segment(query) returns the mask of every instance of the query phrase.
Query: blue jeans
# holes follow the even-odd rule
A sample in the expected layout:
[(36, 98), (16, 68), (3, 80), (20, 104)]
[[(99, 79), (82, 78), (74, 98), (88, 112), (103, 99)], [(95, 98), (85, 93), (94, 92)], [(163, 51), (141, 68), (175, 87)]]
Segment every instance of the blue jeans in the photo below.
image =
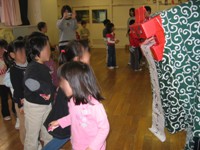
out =
[(59, 150), (66, 142), (70, 140), (70, 138), (61, 139), (55, 138), (53, 138), (49, 143), (44, 146), (42, 150)]
[(108, 45), (108, 59), (107, 66), (110, 67), (112, 66), (113, 67), (117, 66), (116, 65), (116, 58), (115, 45)]

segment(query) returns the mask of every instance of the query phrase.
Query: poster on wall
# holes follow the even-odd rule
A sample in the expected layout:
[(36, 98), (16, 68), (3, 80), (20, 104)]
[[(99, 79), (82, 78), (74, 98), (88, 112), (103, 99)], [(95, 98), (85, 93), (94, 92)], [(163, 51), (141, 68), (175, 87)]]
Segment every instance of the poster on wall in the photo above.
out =
[(97, 10), (92, 10), (92, 23), (102, 23), (106, 18), (107, 20), (107, 10), (105, 9), (101, 9)]
[(78, 23), (81, 23), (81, 21), (86, 21), (87, 23), (91, 22), (89, 20), (89, 10), (76, 10), (76, 18)]

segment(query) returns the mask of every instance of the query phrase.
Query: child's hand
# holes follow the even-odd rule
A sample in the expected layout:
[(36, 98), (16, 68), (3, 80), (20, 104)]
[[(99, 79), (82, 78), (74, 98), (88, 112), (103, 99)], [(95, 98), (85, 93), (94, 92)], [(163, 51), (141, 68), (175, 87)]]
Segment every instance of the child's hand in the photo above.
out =
[(118, 39), (116, 40), (115, 41), (116, 44), (120, 42), (119, 41)]
[(24, 98), (20, 100), (20, 101), (23, 106), (24, 102), (25, 98), (24, 100)]
[(19, 112), (22, 114), (24, 114), (24, 108), (22, 106), (20, 109), (19, 107)]
[(48, 95), (44, 94), (40, 94), (41, 97), (46, 100), (49, 100), (51, 96), (50, 94)]
[(58, 127), (59, 127), (58, 121), (52, 121), (49, 125), (48, 130), (49, 131), (47, 132), (52, 131)]
[(87, 147), (86, 150), (93, 150), (91, 148)]

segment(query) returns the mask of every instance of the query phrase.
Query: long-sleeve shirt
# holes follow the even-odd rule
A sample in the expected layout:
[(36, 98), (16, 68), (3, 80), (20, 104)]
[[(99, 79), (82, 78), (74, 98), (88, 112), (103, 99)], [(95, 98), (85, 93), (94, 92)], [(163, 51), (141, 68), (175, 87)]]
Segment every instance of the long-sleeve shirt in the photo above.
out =
[[(25, 86), (24, 87), (24, 95), (27, 101), (31, 102), (32, 103), (44, 105), (49, 105), (52, 100), (53, 100), (54, 96), (55, 88), (52, 82), (52, 79), (50, 74), (50, 70), (46, 65), (38, 63), (39, 62), (33, 61), (30, 63), (29, 63), (27, 68), (25, 72), (24, 79)], [(40, 96), (40, 94), (51, 95), (50, 99), (48, 100), (46, 100)]]
[(63, 18), (57, 21), (57, 26), (60, 30), (60, 37), (59, 42), (63, 42), (64, 43), (59, 43), (59, 46), (65, 45), (64, 41), (68, 41), (75, 40), (76, 38), (76, 29), (78, 28), (77, 21), (76, 19), (63, 19)]
[(92, 97), (90, 97), (90, 103), (86, 104), (75, 105), (73, 98), (71, 98), (69, 104), (68, 102), (69, 110), (70, 114), (58, 120), (60, 126), (63, 128), (69, 125), (71, 125), (71, 131), (72, 139), (71, 137), (72, 146), (74, 150), (84, 150), (88, 147), (89, 147), (94, 150), (105, 150), (106, 148), (106, 138), (109, 132), (109, 124), (105, 110), (102, 104), (98, 101)]
[(24, 97), (24, 74), (27, 67), (27, 63), (26, 63), (22, 65), (16, 64), (14, 64), (10, 69), (10, 78), (12, 86), (14, 90), (13, 97), (14, 102), (17, 103), (19, 108), (23, 106), (21, 103), (21, 99), (25, 98)]

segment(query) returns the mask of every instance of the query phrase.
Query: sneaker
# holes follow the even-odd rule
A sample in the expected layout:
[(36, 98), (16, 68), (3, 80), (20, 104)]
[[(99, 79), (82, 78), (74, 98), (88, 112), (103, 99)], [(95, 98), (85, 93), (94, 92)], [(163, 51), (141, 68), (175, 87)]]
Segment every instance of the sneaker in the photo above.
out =
[(7, 121), (11, 120), (11, 117), (9, 116), (7, 116), (3, 118), (6, 122)]
[(143, 60), (140, 64), (140, 66), (144, 66), (146, 64)]
[(138, 68), (140, 69), (136, 69), (133, 71), (139, 72), (137, 71), (142, 71), (142, 68)]
[(111, 67), (108, 67), (108, 69), (112, 69), (111, 70), (115, 68), (113, 66), (109, 66)]
[(114, 66), (115, 69), (119, 68), (119, 66)]
[(16, 118), (15, 129), (19, 130), (20, 124), (19, 118)]

